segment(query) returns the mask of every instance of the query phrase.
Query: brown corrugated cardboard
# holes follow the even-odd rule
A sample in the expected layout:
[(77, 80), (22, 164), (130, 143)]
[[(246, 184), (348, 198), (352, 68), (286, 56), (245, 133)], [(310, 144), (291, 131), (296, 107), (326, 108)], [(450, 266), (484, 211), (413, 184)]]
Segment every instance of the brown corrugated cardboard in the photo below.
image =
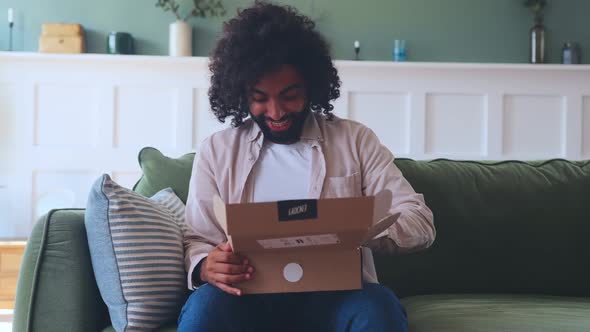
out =
[(362, 285), (362, 266), (360, 248), (362, 244), (383, 232), (396, 220), (399, 214), (383, 218), (388, 211), (392, 192), (384, 191), (375, 196), (331, 199), (286, 201), (262, 203), (226, 204), (218, 197), (213, 198), (216, 217), (223, 228), (234, 251), (248, 258), (256, 271), (252, 280), (241, 283), (237, 286), (246, 294), (341, 290), (361, 289)]

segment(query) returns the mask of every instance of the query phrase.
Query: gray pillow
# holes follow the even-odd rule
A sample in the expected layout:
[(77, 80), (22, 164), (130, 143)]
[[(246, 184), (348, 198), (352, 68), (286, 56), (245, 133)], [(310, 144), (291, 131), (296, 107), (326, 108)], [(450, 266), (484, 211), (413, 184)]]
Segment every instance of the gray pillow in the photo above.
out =
[(120, 186), (105, 174), (96, 181), (90, 192), (85, 217), (85, 222), (93, 268), (101, 295), (108, 308), (113, 326), (116, 331), (153, 330), (172, 320), (176, 320), (187, 295), (186, 274), (183, 261), (183, 245), (184, 205), (169, 187), (157, 193), (151, 198), (147, 198)]

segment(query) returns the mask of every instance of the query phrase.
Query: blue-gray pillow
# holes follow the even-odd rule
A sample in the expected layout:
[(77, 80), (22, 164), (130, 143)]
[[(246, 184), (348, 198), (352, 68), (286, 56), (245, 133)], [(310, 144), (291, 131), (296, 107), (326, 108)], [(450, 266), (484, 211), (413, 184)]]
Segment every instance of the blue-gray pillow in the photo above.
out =
[(105, 174), (96, 181), (90, 192), (85, 217), (85, 222), (93, 268), (101, 295), (108, 308), (112, 323), (116, 331), (145, 330), (153, 330), (172, 320), (176, 320), (187, 295), (186, 274), (183, 261), (183, 245), (184, 205), (171, 189), (165, 189), (157, 193), (151, 198), (147, 198), (120, 186)]

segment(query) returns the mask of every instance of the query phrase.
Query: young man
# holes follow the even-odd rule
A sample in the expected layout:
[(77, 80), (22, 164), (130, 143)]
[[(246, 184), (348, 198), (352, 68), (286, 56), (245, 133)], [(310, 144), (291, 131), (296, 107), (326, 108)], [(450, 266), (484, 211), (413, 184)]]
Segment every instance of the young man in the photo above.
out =
[(190, 230), (186, 236), (186, 260), (189, 287), (194, 290), (179, 316), (179, 331), (277, 331), (291, 325), (297, 331), (407, 331), (407, 320), (400, 302), (391, 290), (378, 284), (371, 249), (363, 248), (363, 289), (354, 291), (298, 293), (263, 295), (241, 295), (240, 282), (257, 277), (247, 258), (234, 254), (213, 212), (212, 197), (217, 194), (227, 203), (273, 201), (292, 199), (345, 197), (371, 195), (388, 188), (393, 194), (390, 212), (401, 212), (401, 217), (383, 236), (372, 241), (371, 248), (398, 254), (422, 249), (431, 245), (435, 237), (432, 215), (421, 195), (415, 193), (393, 162), (393, 156), (379, 141), (371, 130), (356, 122), (339, 119), (332, 115), (332, 101), (339, 97), (340, 80), (331, 60), (328, 44), (314, 28), (314, 23), (291, 8), (258, 2), (252, 7), (241, 11), (224, 25), (223, 36), (212, 53), (210, 67), (212, 74), (209, 96), (212, 110), (221, 122), (231, 116), (233, 128), (216, 133), (204, 141), (194, 164), (189, 193), (186, 218)]

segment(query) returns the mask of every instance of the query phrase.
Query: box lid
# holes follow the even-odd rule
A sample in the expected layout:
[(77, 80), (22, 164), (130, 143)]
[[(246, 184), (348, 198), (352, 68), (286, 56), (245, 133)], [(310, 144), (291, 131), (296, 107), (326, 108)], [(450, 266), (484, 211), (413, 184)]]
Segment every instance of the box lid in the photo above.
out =
[(222, 227), (236, 252), (275, 249), (308, 249), (323, 245), (329, 245), (335, 248), (351, 248), (360, 246), (367, 238), (371, 239), (388, 227), (396, 220), (399, 215), (384, 219), (391, 203), (392, 193), (387, 190), (373, 196), (359, 197), (284, 201), (260, 203), (226, 204), (218, 196), (214, 197), (214, 210), (219, 223)]
[(43, 23), (42, 26), (42, 35), (47, 36), (58, 36), (62, 37), (75, 36), (82, 36), (84, 32), (82, 26), (79, 24), (54, 23)]

